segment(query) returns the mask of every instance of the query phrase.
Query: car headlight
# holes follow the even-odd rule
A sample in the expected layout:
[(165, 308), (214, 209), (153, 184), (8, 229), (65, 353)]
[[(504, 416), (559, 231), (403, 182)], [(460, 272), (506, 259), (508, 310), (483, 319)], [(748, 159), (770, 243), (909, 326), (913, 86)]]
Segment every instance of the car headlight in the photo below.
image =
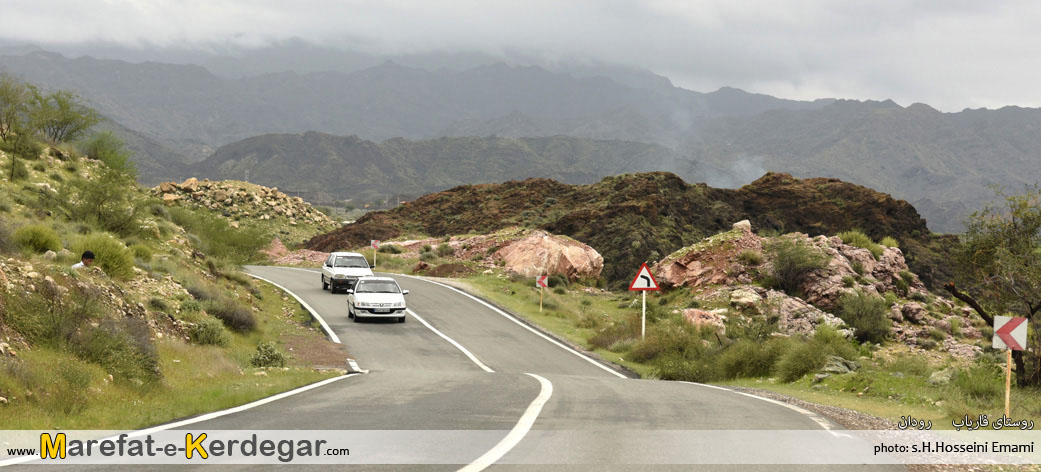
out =
[(334, 278), (339, 279), (344, 279), (346, 276), (342, 274), (336, 274), (335, 273)]
[(373, 304), (364, 302), (358, 302), (357, 301), (356, 306), (364, 308), (373, 307)]
[(406, 305), (405, 302), (398, 302), (391, 305), (395, 308), (405, 308)]

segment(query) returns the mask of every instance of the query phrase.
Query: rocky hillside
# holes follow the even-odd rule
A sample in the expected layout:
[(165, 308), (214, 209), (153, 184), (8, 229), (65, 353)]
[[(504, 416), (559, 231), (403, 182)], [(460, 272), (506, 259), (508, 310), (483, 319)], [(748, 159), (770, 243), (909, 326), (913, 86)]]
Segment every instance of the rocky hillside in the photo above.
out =
[(311, 249), (327, 251), (366, 245), (371, 238), (384, 240), (413, 235), (439, 236), (472, 233), (489, 233), (511, 226), (543, 229), (555, 234), (566, 235), (594, 247), (605, 259), (603, 275), (615, 284), (627, 280), (642, 261), (656, 261), (704, 237), (729, 228), (732, 222), (748, 218), (760, 232), (802, 232), (813, 235), (830, 235), (857, 227), (876, 240), (891, 235), (911, 252), (910, 265), (929, 284), (947, 279), (941, 261), (931, 247), (935, 246), (925, 222), (910, 204), (867, 188), (832, 179), (795, 179), (788, 175), (771, 173), (738, 190), (712, 188), (704, 184), (689, 184), (671, 173), (642, 173), (610, 177), (590, 185), (570, 185), (547, 179), (533, 179), (495, 184), (463, 186), (421, 197), (393, 210), (370, 213), (356, 222), (310, 240), (307, 244)]
[(269, 227), (275, 228), (282, 239), (293, 241), (340, 226), (329, 217), (316, 209), (299, 197), (291, 197), (275, 189), (240, 181), (212, 181), (205, 179), (201, 182), (193, 177), (179, 184), (174, 182), (164, 182), (151, 189), (151, 194), (161, 199), (165, 203), (173, 205), (183, 205), (194, 208), (204, 208), (218, 213), (228, 219), (232, 228), (238, 228), (241, 221), (257, 220), (267, 222)]
[[(723, 306), (729, 308), (709, 311), (694, 309), (685, 310), (684, 316), (693, 323), (722, 326), (727, 316), (737, 316), (776, 324), (779, 332), (786, 334), (812, 334), (818, 324), (828, 324), (846, 330), (848, 335), (872, 338), (852, 327), (863, 321), (851, 317), (848, 297), (860, 294), (882, 305), (874, 315), (882, 318), (880, 326), (870, 326), (878, 331), (877, 339), (888, 337), (914, 348), (945, 351), (956, 357), (973, 359), (982, 352), (981, 346), (990, 345), (980, 329), (988, 329), (987, 324), (969, 307), (929, 292), (916, 275), (909, 270), (900, 248), (879, 246), (876, 255), (871, 250), (844, 243), (839, 237), (815, 236), (797, 233), (765, 238), (753, 233), (748, 222), (734, 225), (734, 229), (680, 249), (651, 268), (657, 280), (667, 288), (686, 288), (710, 306)], [(779, 256), (775, 244), (790, 242), (819, 257), (820, 264), (793, 279), (795, 283), (784, 291), (774, 279)]]

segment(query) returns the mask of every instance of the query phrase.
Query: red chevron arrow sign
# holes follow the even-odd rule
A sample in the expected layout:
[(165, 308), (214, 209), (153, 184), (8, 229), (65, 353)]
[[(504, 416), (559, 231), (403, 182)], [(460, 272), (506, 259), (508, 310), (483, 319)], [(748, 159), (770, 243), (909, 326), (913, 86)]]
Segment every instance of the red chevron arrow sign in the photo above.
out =
[(993, 347), (997, 349), (1024, 350), (1027, 343), (1027, 319), (1023, 317), (994, 316), (994, 328)]

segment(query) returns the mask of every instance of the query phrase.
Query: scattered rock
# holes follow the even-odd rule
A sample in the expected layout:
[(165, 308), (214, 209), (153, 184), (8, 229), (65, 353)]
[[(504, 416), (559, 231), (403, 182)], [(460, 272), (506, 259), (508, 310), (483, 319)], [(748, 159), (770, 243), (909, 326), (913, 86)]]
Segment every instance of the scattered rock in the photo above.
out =
[(194, 192), (198, 189), (199, 183), (197, 178), (193, 177), (187, 179), (178, 186), (182, 190), (190, 192)]
[(944, 340), (942, 349), (947, 352), (952, 356), (960, 359), (973, 360), (982, 354), (982, 350), (979, 346), (961, 343), (949, 337)]
[(264, 371), (258, 371), (254, 373), (255, 376), (264, 377), (268, 376), (266, 375), (268, 374)]
[(749, 289), (739, 288), (739, 289), (732, 291), (730, 295), (730, 304), (734, 306), (750, 307), (754, 306), (763, 299), (755, 292)]
[(814, 377), (812, 381), (813, 385), (819, 383), (828, 378), (832, 375), (831, 374), (825, 373), (819, 373), (814, 376)]
[(778, 317), (778, 330), (785, 335), (813, 335), (819, 325), (826, 324), (835, 328), (845, 337), (849, 338), (853, 337), (853, 330), (845, 327), (844, 321), (813, 306), (801, 299), (789, 296), (782, 292), (774, 290), (768, 290), (761, 306), (761, 311), (772, 313)]
[(746, 219), (747, 220), (742, 220), (733, 224), (732, 227), (734, 229), (740, 230), (747, 233), (751, 233), (752, 230), (750, 221)]
[(6, 397), (0, 396), (0, 405), (4, 405), (9, 403), (8, 399)]
[(901, 309), (901, 312), (904, 318), (909, 321), (918, 324), (923, 324), (928, 317), (928, 312), (922, 305), (916, 302), (910, 302), (903, 305)]
[(57, 259), (57, 254), (56, 252), (52, 250), (48, 250), (43, 254), (43, 258), (47, 260), (53, 261)]
[(825, 365), (821, 370), (821, 372), (829, 374), (837, 374), (839, 375), (858, 370), (860, 366), (857, 362), (846, 359), (839, 356), (828, 356)]
[(411, 271), (415, 273), (421, 272), (429, 269), (429, 264), (425, 263), (427, 262), (420, 261), (413, 267)]

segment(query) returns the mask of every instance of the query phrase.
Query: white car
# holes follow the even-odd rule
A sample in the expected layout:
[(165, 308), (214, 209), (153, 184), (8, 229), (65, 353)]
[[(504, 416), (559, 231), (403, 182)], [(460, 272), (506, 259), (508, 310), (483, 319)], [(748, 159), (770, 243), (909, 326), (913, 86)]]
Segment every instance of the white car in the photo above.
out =
[(352, 288), (361, 277), (369, 277), (373, 276), (369, 262), (362, 254), (349, 252), (333, 252), (323, 264), (321, 279), (323, 290), (330, 289), (334, 294), (338, 288)]
[(398, 284), (393, 278), (385, 277), (366, 277), (358, 280), (353, 289), (348, 289), (348, 317), (357, 322), (362, 318), (395, 318), (402, 323), (406, 321), (406, 304), (404, 296), (408, 294), (409, 290), (402, 290)]

